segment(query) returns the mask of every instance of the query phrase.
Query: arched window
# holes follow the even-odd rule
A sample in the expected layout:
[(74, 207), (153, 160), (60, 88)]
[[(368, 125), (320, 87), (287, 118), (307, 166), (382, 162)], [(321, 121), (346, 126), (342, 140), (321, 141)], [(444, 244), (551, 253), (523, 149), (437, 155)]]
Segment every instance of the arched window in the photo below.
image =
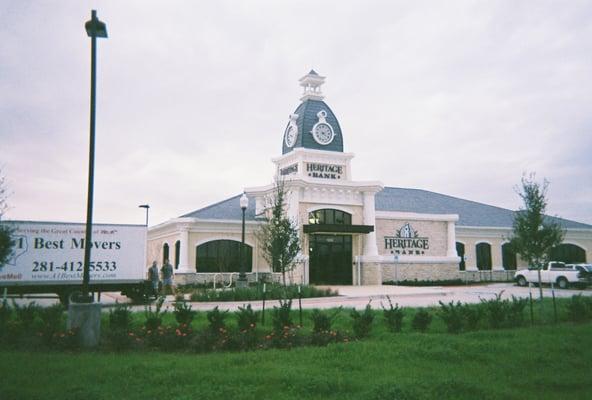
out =
[(517, 257), (510, 243), (504, 243), (502, 246), (502, 263), (505, 270), (516, 270), (517, 266)]
[(175, 260), (174, 268), (177, 269), (178, 269), (180, 261), (180, 241), (176, 241), (175, 244)]
[(476, 246), (476, 252), (477, 268), (480, 270), (491, 270), (492, 268), (491, 248), (490, 244), (486, 243), (478, 243)]
[(564, 243), (552, 249), (550, 256), (552, 261), (561, 261), (567, 263), (586, 263), (586, 253), (584, 249), (576, 245)]
[(457, 254), (461, 259), (460, 263), (459, 264), (459, 270), (464, 271), (466, 267), (464, 258), (465, 254), (465, 248), (464, 244), (460, 242), (456, 242), (456, 248)]
[[(240, 272), (239, 257), (241, 242), (230, 240), (214, 240), (197, 246), (196, 253), (196, 272)], [(246, 244), (243, 247), (242, 260), (245, 266), (245, 272), (252, 272), (252, 247)]]
[(332, 209), (321, 209), (309, 213), (309, 224), (316, 224), (339, 225), (351, 225), (351, 214), (347, 213), (343, 211)]
[(169, 261), (169, 246), (166, 242), (163, 246), (163, 259), (162, 261), (163, 265), (165, 264), (168, 259)]

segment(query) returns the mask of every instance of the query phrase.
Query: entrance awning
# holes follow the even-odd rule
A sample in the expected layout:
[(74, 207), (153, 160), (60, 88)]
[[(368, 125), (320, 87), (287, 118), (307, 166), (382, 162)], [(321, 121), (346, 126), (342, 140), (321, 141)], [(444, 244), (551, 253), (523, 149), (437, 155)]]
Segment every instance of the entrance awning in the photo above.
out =
[(366, 234), (374, 231), (374, 225), (349, 225), (327, 224), (307, 224), (303, 226), (304, 233), (312, 234), (317, 233), (331, 233), (354, 234), (359, 234), (361, 233)]

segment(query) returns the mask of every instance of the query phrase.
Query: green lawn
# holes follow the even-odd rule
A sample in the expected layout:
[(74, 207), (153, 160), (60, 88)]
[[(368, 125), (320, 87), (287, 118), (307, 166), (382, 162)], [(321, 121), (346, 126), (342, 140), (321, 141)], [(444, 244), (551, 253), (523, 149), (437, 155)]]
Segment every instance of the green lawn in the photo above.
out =
[(238, 353), (216, 353), (204, 355), (165, 353), (72, 353), (0, 351), (0, 399), (228, 399), (552, 399), (590, 399), (592, 390), (592, 323), (577, 325), (569, 323), (496, 331), (487, 330), (457, 335), (433, 332), (426, 334), (411, 333), (393, 334), (386, 332), (377, 321), (371, 338), (360, 342), (334, 345), (324, 348), (304, 348)]

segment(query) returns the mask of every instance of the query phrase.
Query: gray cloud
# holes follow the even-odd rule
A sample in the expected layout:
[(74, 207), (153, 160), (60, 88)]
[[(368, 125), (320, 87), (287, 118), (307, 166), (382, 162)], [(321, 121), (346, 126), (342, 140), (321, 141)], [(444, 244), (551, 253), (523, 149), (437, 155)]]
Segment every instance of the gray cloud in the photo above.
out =
[(110, 38), (99, 42), (99, 68), (95, 221), (142, 223), (143, 215), (137, 204), (151, 203), (151, 222), (157, 223), (238, 193), (245, 187), (269, 183), (274, 170), (270, 159), (280, 154), (282, 134), (288, 115), (297, 107), (300, 93), (296, 80), (313, 67), (327, 77), (326, 100), (341, 121), (346, 151), (354, 152), (354, 179), (381, 180), (385, 185), (421, 188), (509, 208), (521, 205), (513, 189), (525, 170), (550, 179), (549, 212), (591, 224), (592, 76), (592, 8), (588, 2), (380, 2), (340, 1), (287, 3), (270, 1), (152, 2), (8, 2), (0, 6), (0, 122), (0, 160), (12, 190), (10, 218), (79, 221), (85, 220), (88, 131), (89, 45), (83, 26), (94, 6), (107, 24)]

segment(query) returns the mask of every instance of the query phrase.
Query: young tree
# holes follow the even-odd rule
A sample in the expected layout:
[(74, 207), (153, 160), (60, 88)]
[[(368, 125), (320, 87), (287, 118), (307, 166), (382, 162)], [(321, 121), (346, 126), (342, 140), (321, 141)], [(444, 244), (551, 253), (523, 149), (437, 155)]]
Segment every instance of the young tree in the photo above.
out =
[(262, 225), (257, 234), (258, 241), (263, 251), (263, 258), (271, 265), (273, 272), (282, 272), (282, 282), (286, 287), (286, 273), (294, 268), (296, 257), (300, 251), (300, 242), (297, 229), (295, 223), (285, 216), (284, 210), (286, 194), (284, 183), (281, 179), (275, 182), (274, 192), (267, 205), (265, 212), (265, 217), (266, 223)]
[(540, 296), (542, 299), (541, 276), (541, 270), (550, 260), (550, 251), (563, 242), (564, 232), (558, 222), (545, 215), (547, 203), (546, 196), (548, 181), (544, 179), (542, 185), (535, 181), (535, 173), (522, 177), (521, 186), (517, 188), (517, 192), (522, 199), (524, 204), (514, 215), (513, 230), (510, 240), (511, 246), (520, 257), (528, 263), (529, 267), (538, 269), (538, 275)]
[(12, 252), (13, 243), (11, 238), (12, 230), (8, 225), (1, 223), (3, 215), (8, 207), (6, 201), (8, 195), (4, 176), (2, 176), (0, 170), (0, 268), (4, 265), (9, 258)]

